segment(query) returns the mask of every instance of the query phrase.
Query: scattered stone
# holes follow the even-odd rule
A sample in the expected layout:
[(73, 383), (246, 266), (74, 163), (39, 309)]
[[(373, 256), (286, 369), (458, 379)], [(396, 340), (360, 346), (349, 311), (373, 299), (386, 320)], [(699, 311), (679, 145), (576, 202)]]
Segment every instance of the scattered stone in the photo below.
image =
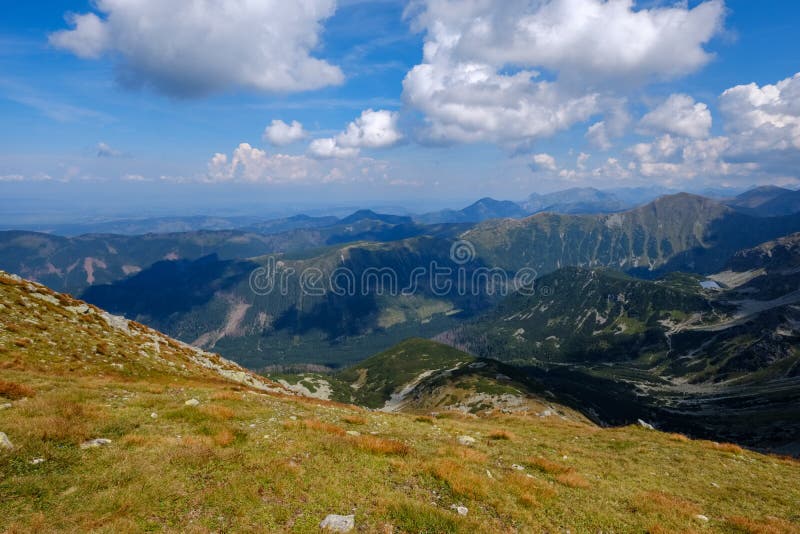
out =
[(82, 449), (96, 448), (101, 447), (107, 445), (111, 443), (111, 439), (101, 438), (94, 438), (96, 439), (89, 440), (81, 444), (80, 447)]
[(360, 432), (354, 430), (350, 430), (346, 432), (347, 435), (352, 436), (360, 436)]
[(651, 424), (648, 423), (641, 419), (638, 419), (637, 422), (638, 426), (648, 430), (655, 430), (655, 427)]
[(457, 437), (457, 439), (458, 443), (464, 446), (471, 446), (475, 444), (476, 443), (476, 439), (470, 436), (464, 435)]
[(553, 413), (551, 410), (547, 409), (540, 414), (541, 417), (550, 417), (554, 414)]
[(487, 468), (486, 473), (487, 477), (491, 479), (493, 479), (494, 478), (491, 472)]
[(718, 488), (720, 487), (717, 483), (713, 482), (711, 482), (711, 486), (715, 487), (713, 488)]
[(186, 407), (187, 406), (194, 407), (199, 405), (200, 403), (198, 400), (193, 398), (188, 400), (184, 403)]
[(697, 514), (699, 515), (695, 515), (695, 518), (700, 521), (704, 522), (708, 522), (709, 520), (710, 519), (706, 516), (702, 514)]
[(525, 468), (523, 466), (516, 464), (512, 464), (511, 468), (514, 470), (523, 471)]
[(46, 461), (45, 460), (44, 458), (35, 458), (30, 461), (31, 466), (32, 465), (37, 465)]
[(67, 496), (72, 494), (78, 491), (78, 490), (77, 486), (71, 486), (61, 493), (61, 496)]
[(346, 533), (352, 531), (355, 527), (355, 520), (354, 515), (349, 515), (345, 516), (343, 515), (329, 514), (319, 525), (321, 529), (338, 533)]
[(15, 447), (14, 446), (13, 444), (4, 432), (0, 432), (0, 449), (11, 450)]
[(9, 409), (13, 407), (12, 403), (3, 403), (5, 404), (0, 404), (0, 410), (2, 410)]
[(297, 420), (297, 417), (293, 415), (291, 417), (290, 415), (290, 420), (295, 421)]
[(158, 414), (155, 412), (154, 412), (150, 414), (150, 416), (152, 419), (156, 419), (158, 418)]
[(453, 504), (452, 506), (451, 504), (451, 509), (455, 510), (458, 514), (462, 516), (466, 516), (468, 513), (468, 508), (462, 505), (457, 505)]

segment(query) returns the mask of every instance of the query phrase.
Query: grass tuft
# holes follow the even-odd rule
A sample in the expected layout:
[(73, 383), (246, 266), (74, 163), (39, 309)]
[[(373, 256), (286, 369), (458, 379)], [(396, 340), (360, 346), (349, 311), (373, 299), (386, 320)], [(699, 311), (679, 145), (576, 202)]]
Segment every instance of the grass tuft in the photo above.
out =
[(11, 400), (18, 400), (24, 398), (34, 397), (36, 393), (34, 389), (26, 385), (8, 381), (0, 381), (0, 397), (4, 397)]
[(562, 464), (539, 457), (531, 457), (525, 461), (526, 464), (536, 468), (547, 474), (564, 474), (569, 472), (571, 468)]
[(505, 430), (493, 430), (488, 435), (489, 440), (513, 440), (515, 437), (513, 433), (509, 431)]
[(376, 436), (366, 435), (356, 436), (351, 438), (359, 449), (375, 454), (390, 455), (397, 455), (401, 456), (409, 454), (412, 450), (410, 446), (397, 440), (382, 438)]

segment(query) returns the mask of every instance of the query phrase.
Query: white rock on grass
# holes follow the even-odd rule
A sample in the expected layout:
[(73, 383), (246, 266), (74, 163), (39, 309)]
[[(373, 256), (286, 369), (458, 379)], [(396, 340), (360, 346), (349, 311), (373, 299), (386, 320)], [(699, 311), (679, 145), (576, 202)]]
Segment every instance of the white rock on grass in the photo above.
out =
[(5, 433), (1, 432), (0, 433), (0, 449), (11, 450), (15, 447), (13, 444)]
[(2, 403), (4, 404), (0, 404), (0, 410), (3, 410), (12, 408), (14, 406), (10, 403)]
[(156, 419), (158, 418), (158, 414), (155, 412), (154, 412), (150, 414), (150, 416), (152, 419)]
[(464, 446), (471, 446), (475, 444), (476, 443), (476, 439), (470, 436), (464, 435), (457, 437), (457, 439), (458, 443)]
[(193, 398), (188, 400), (184, 403), (187, 406), (194, 407), (199, 405), (200, 403), (198, 400)]
[(638, 419), (637, 422), (638, 426), (648, 430), (655, 430), (654, 426), (653, 425), (648, 423), (641, 419)]
[(345, 533), (352, 531), (355, 527), (355, 522), (354, 515), (348, 515), (346, 516), (342, 515), (330, 514), (320, 523), (319, 527), (330, 532)]
[(706, 516), (702, 514), (697, 514), (699, 515), (695, 515), (695, 518), (700, 521), (703, 522), (708, 522), (709, 520), (710, 519)]
[(30, 461), (31, 466), (32, 465), (37, 465), (46, 461), (45, 460), (44, 458), (35, 458)]
[(521, 471), (523, 471), (525, 468), (523, 466), (516, 464), (512, 464), (511, 468), (514, 470)]
[(112, 442), (110, 439), (102, 438), (94, 438), (96, 439), (89, 440), (81, 444), (79, 448), (83, 449), (98, 448), (109, 444)]
[(466, 516), (468, 513), (468, 508), (462, 505), (457, 505), (453, 504), (452, 506), (451, 504), (451, 509), (455, 510), (458, 514), (462, 516)]

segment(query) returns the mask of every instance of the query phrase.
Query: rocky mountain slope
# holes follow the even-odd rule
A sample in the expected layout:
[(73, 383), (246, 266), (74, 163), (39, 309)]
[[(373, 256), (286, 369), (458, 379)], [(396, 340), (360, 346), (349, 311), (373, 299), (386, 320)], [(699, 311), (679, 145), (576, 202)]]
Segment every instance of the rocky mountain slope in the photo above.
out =
[(579, 412), (557, 403), (552, 392), (546, 391), (543, 384), (526, 376), (517, 369), (494, 360), (481, 359), (443, 344), (420, 338), (411, 338), (365, 360), (334, 374), (323, 375), (311, 373), (284, 376), (276, 375), (276, 379), (287, 388), (301, 394), (355, 404), (388, 412), (403, 412), (423, 414), (440, 411), (453, 411), (483, 414), (492, 413), (525, 414), (588, 422)]
[[(734, 445), (694, 440), (641, 427), (601, 428), (584, 422), (520, 413), (486, 413), (479, 416), (446, 410), (436, 416), (378, 412), (276, 392), (274, 383), (245, 374), (245, 380), (233, 381), (242, 370), (132, 323), (126, 323), (69, 297), (3, 274), (0, 286), (0, 530), (11, 532), (135, 532), (147, 530), (182, 532), (230, 531), (319, 532), (320, 525), (353, 524), (352, 532), (491, 532), (616, 531), (799, 532), (797, 508), (799, 464), (793, 460), (750, 452)], [(407, 346), (407, 358), (415, 358), (415, 350)]]
[(706, 279), (693, 275), (673, 274), (657, 281), (636, 280), (616, 272), (567, 268), (539, 280), (539, 293), (529, 296), (515, 294), (483, 318), (441, 338), (481, 356), (524, 366), (551, 388), (567, 391), (602, 421), (618, 423), (644, 416), (671, 428), (706, 436), (715, 435), (759, 446), (800, 452), (800, 349), (800, 305), (797, 235), (736, 254), (727, 269)]

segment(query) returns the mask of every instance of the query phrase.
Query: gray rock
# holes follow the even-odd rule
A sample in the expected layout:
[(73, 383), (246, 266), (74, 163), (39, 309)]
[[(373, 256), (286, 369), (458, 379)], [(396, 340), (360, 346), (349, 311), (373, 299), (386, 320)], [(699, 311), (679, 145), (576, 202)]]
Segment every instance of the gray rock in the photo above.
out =
[(0, 433), (0, 449), (11, 450), (15, 447), (14, 446), (5, 433), (1, 432)]
[(81, 449), (98, 448), (109, 444), (112, 442), (110, 439), (102, 438), (94, 438), (96, 439), (89, 440), (81, 444), (80, 447)]
[(464, 435), (463, 436), (459, 436), (457, 439), (458, 443), (464, 446), (471, 446), (475, 444), (476, 443), (476, 439), (470, 436)]
[(354, 515), (349, 515), (345, 516), (343, 515), (329, 514), (319, 525), (321, 529), (338, 533), (346, 533), (352, 531), (355, 527), (355, 520)]
[(193, 398), (188, 400), (184, 403), (187, 406), (194, 407), (199, 405), (200, 403), (198, 400)]
[(466, 516), (468, 513), (468, 508), (462, 505), (457, 505), (453, 504), (452, 506), (451, 504), (451, 509), (455, 510), (458, 514), (462, 516)]
[(641, 419), (638, 419), (637, 422), (638, 426), (648, 430), (655, 430), (655, 427), (651, 424), (648, 423)]

